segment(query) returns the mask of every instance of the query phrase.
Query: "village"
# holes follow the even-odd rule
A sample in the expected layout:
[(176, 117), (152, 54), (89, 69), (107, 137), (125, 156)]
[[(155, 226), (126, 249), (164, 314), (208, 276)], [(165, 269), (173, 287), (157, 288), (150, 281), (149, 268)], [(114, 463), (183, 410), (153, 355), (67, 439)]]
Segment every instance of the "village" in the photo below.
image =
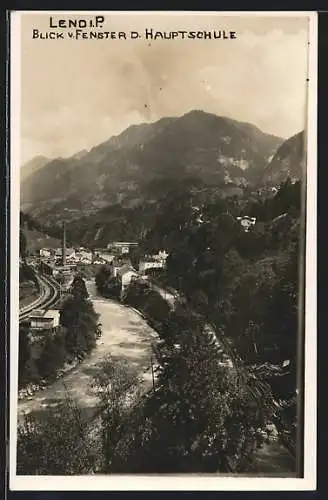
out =
[[(154, 276), (165, 269), (168, 253), (165, 249), (149, 254), (142, 253), (139, 248), (139, 243), (134, 241), (117, 241), (109, 242), (106, 248), (91, 249), (84, 247), (68, 247), (66, 240), (66, 226), (64, 222), (60, 248), (41, 248), (29, 257), (29, 261), (41, 274), (53, 279), (60, 288), (60, 295), (61, 300), (69, 291), (74, 277), (78, 274), (84, 277), (94, 278), (95, 274), (102, 266), (106, 266), (110, 271), (111, 276), (116, 279), (120, 287), (120, 295), (121, 299), (132, 281), (147, 281), (150, 276)], [(25, 324), (33, 331), (55, 330), (59, 325), (59, 309), (34, 309)], [(256, 217), (242, 216), (237, 219), (244, 231), (248, 232), (256, 222)], [(204, 222), (199, 215), (198, 220), (200, 224)], [(137, 258), (131, 259), (132, 254), (137, 254)]]
[[(87, 277), (94, 277), (98, 269), (105, 266), (110, 270), (110, 274), (116, 279), (120, 286), (120, 297), (133, 280), (147, 280), (150, 275), (165, 269), (168, 253), (164, 250), (151, 254), (144, 254), (131, 262), (131, 252), (139, 247), (137, 242), (114, 242), (108, 243), (107, 248), (102, 248), (91, 250), (84, 247), (66, 247), (66, 230), (64, 224), (61, 248), (42, 248), (34, 255), (29, 257), (29, 263), (44, 275), (56, 282), (60, 288), (60, 297), (62, 298), (69, 292), (72, 281), (77, 274)], [(32, 331), (55, 330), (59, 325), (59, 308), (51, 309), (36, 309), (31, 312), (25, 324)]]

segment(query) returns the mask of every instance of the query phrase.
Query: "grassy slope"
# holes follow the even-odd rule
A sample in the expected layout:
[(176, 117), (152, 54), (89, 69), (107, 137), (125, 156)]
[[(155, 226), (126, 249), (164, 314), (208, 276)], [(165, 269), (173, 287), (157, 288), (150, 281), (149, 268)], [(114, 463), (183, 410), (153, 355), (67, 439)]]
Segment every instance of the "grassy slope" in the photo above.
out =
[(53, 238), (40, 232), (36, 230), (27, 230), (26, 235), (27, 242), (27, 246), (30, 252), (34, 252), (39, 250), (42, 248), (61, 248), (61, 243), (60, 239)]

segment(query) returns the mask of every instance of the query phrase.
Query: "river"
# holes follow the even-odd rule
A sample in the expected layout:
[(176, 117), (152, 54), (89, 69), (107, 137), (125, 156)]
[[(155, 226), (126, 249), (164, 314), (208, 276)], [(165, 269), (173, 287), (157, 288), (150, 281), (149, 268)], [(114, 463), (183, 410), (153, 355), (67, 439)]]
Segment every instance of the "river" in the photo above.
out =
[(75, 400), (80, 408), (91, 415), (98, 401), (92, 390), (91, 385), (94, 376), (101, 368), (101, 364), (109, 354), (116, 360), (123, 360), (134, 366), (141, 377), (151, 384), (151, 348), (158, 338), (157, 334), (146, 322), (137, 311), (111, 300), (105, 299), (98, 295), (95, 285), (93, 281), (87, 281), (86, 283), (90, 298), (93, 303), (95, 310), (100, 316), (99, 320), (102, 324), (102, 334), (91, 354), (78, 365), (45, 389), (37, 392), (29, 399), (19, 400), (18, 405), (18, 419), (22, 419), (24, 413), (40, 414), (48, 408), (54, 407), (68, 395)]

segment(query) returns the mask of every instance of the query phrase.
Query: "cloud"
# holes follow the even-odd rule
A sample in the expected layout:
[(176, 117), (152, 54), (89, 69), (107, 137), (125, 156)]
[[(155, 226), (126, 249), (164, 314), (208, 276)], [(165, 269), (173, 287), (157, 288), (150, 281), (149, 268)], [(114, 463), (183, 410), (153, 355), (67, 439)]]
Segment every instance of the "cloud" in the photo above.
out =
[[(191, 16), (133, 17), (128, 24), (130, 29), (142, 29), (151, 26), (155, 29), (167, 29), (195, 27), (207, 29), (230, 26), (237, 31), (237, 40), (226, 41), (208, 40), (159, 41), (148, 43), (144, 40), (132, 41), (61, 40), (57, 42), (31, 40), (31, 27), (37, 25), (47, 27), (45, 17), (38, 17), (38, 25), (33, 14), (22, 18), (22, 142), (23, 160), (38, 154), (50, 156), (67, 156), (85, 148), (89, 149), (132, 124), (156, 120), (164, 116), (178, 116), (195, 108), (253, 123), (264, 131), (284, 137), (292, 135), (304, 127), (307, 67), (307, 32), (306, 19), (283, 18), (260, 19), (253, 17), (232, 19), (202, 16), (198, 18)], [(122, 30), (127, 18), (115, 16), (111, 19), (111, 30)]]

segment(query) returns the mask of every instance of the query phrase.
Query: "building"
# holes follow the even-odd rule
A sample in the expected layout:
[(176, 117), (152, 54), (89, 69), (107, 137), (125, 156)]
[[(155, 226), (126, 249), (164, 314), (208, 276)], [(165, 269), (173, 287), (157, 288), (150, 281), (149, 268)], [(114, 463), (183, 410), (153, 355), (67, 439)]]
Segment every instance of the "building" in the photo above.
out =
[(142, 273), (146, 272), (149, 269), (163, 269), (165, 266), (165, 262), (164, 260), (160, 260), (151, 259), (147, 260), (141, 260), (139, 263), (139, 272)]
[(81, 248), (75, 251), (75, 259), (78, 263), (78, 261), (82, 262), (84, 261), (88, 261), (88, 263), (92, 263), (93, 259), (93, 253), (91, 250), (87, 250), (83, 248)]
[(99, 259), (101, 259), (107, 263), (111, 263), (114, 260), (115, 256), (113, 253), (111, 253), (101, 250), (97, 250), (95, 253), (95, 259), (101, 258)]
[[(74, 248), (66, 248), (65, 251), (65, 256), (66, 262), (69, 261), (74, 261), (75, 259), (76, 253)], [(60, 248), (59, 248), (55, 250), (55, 257), (60, 258), (62, 259), (63, 255), (63, 250)]]
[(92, 264), (93, 260), (92, 262), (92, 259), (84, 257), (85, 258), (83, 258), (79, 261), (81, 264), (88, 265)]
[(60, 314), (59, 310), (55, 309), (50, 310), (34, 310), (30, 315), (28, 319), (29, 325), (31, 329), (38, 330), (51, 329), (55, 328), (59, 326)]
[(145, 255), (139, 262), (139, 272), (143, 273), (145, 272), (149, 269), (161, 269), (165, 268), (166, 264), (166, 260), (169, 254), (164, 250), (160, 250), (157, 254), (149, 255)]
[(250, 228), (250, 227), (254, 226), (256, 222), (256, 218), (255, 217), (243, 216), (241, 217), (237, 217), (237, 221), (238, 220), (245, 231), (246, 232), (248, 232)]
[(130, 265), (126, 264), (119, 269), (118, 270), (116, 275), (119, 280), (121, 284), (121, 295), (123, 294), (126, 289), (130, 284), (132, 281), (138, 279), (139, 276), (137, 271)]
[(152, 260), (163, 261), (165, 262), (169, 254), (164, 250), (160, 251), (156, 254), (152, 255), (151, 258)]
[(53, 275), (58, 281), (63, 282), (61, 283), (67, 282), (71, 279), (72, 279), (74, 273), (76, 269), (76, 265), (67, 265), (65, 266), (57, 266), (54, 268)]
[(130, 249), (135, 248), (139, 245), (138, 244), (137, 242), (112, 242), (107, 245), (107, 249), (113, 250), (118, 253), (121, 254), (128, 254), (130, 251)]
[(100, 257), (95, 257), (92, 263), (96, 265), (100, 265), (109, 264), (105, 261)]
[(47, 258), (51, 257), (51, 250), (47, 248), (41, 248), (39, 252), (40, 259), (41, 258)]
[(129, 259), (123, 256), (118, 256), (113, 259), (109, 265), (110, 268), (113, 276), (116, 277), (119, 270), (124, 267), (127, 268), (133, 268)]

